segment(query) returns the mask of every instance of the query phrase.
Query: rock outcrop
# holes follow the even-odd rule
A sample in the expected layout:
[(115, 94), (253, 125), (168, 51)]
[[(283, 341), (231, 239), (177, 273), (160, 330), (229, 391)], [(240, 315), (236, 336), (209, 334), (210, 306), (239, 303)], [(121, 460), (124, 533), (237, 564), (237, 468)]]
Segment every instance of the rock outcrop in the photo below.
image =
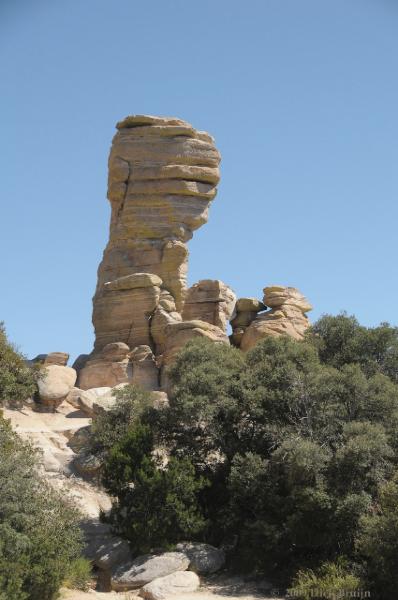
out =
[(190, 287), (187, 293), (182, 316), (184, 321), (199, 320), (209, 323), (218, 327), (224, 332), (226, 332), (228, 323), (233, 314), (236, 302), (236, 297), (233, 291), (225, 284), (219, 280), (202, 280)]
[(126, 383), (131, 381), (133, 375), (130, 357), (130, 348), (125, 342), (113, 342), (104, 346), (101, 351), (92, 355), (79, 374), (79, 387), (84, 390), (100, 387), (113, 387), (121, 383)]
[(69, 359), (69, 354), (64, 352), (50, 352), (52, 353), (38, 355), (29, 362), (32, 363), (38, 363), (46, 366), (51, 365), (66, 366)]
[(154, 391), (159, 389), (159, 371), (155, 361), (154, 355), (150, 347), (146, 345), (141, 345), (134, 348), (131, 353), (131, 357), (133, 369), (133, 375), (131, 383), (149, 391)]
[[(81, 355), (75, 363), (78, 374), (78, 387), (83, 390), (134, 383), (148, 390), (169, 390), (167, 370), (180, 349), (192, 338), (204, 337), (218, 343), (230, 343), (246, 351), (267, 335), (288, 335), (300, 340), (309, 324), (305, 313), (312, 308), (296, 288), (277, 286), (264, 288), (264, 302), (250, 297), (237, 299), (232, 289), (220, 280), (203, 279), (187, 290), (187, 243), (195, 230), (207, 221), (208, 207), (215, 196), (218, 181), (220, 156), (210, 135), (195, 129), (187, 122), (175, 118), (135, 115), (118, 122), (109, 157), (108, 196), (111, 206), (109, 239), (98, 272), (98, 281), (93, 301), (94, 349), (90, 356)], [(232, 335), (227, 336), (228, 322), (232, 326)], [(69, 396), (79, 402), (77, 391)]]
[(266, 306), (261, 302), (255, 298), (249, 297), (238, 299), (235, 306), (235, 315), (231, 322), (231, 326), (233, 331), (230, 338), (233, 345), (240, 347), (241, 341), (246, 328), (256, 319), (258, 313), (266, 309)]
[[(115, 380), (110, 381), (112, 367), (105, 365), (104, 348), (111, 343), (125, 343), (131, 351), (140, 346), (148, 346), (156, 356), (163, 354), (165, 343), (165, 329), (168, 324), (181, 321), (181, 311), (185, 300), (188, 250), (186, 244), (195, 229), (206, 223), (209, 204), (216, 194), (216, 186), (219, 180), (219, 168), (220, 156), (210, 135), (197, 130), (183, 120), (139, 115), (128, 117), (116, 125), (118, 130), (113, 140), (109, 161), (108, 197), (112, 206), (109, 241), (99, 268), (97, 288), (93, 301), (93, 321), (95, 332), (94, 350), (79, 375), (79, 387), (84, 388), (115, 384)], [(117, 368), (117, 383), (134, 380), (134, 362), (130, 356), (124, 374)]]
[(264, 304), (272, 309), (257, 316), (250, 324), (244, 332), (240, 342), (240, 347), (244, 352), (255, 346), (258, 341), (268, 336), (276, 336), (287, 335), (298, 340), (303, 339), (306, 330), (309, 326), (309, 320), (305, 313), (309, 312), (312, 308), (308, 301), (297, 288), (278, 286), (264, 287)]

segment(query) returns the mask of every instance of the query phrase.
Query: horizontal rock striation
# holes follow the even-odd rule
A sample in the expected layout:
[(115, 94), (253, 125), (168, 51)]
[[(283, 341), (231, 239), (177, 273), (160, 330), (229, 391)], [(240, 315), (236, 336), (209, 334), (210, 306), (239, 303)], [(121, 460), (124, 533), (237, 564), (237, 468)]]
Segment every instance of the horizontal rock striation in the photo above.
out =
[(224, 332), (226, 332), (228, 322), (233, 314), (236, 302), (236, 297), (233, 291), (226, 284), (219, 280), (202, 280), (190, 287), (187, 292), (182, 317), (187, 321), (196, 319), (207, 322), (218, 327)]
[(309, 320), (305, 313), (309, 312), (312, 308), (308, 301), (301, 293), (298, 289), (292, 287), (278, 286), (272, 286), (264, 288), (264, 297), (263, 301), (264, 305), (269, 306), (271, 310), (259, 314), (244, 331), (243, 335), (240, 341), (240, 347), (244, 352), (255, 346), (257, 342), (266, 337), (271, 336), (277, 337), (283, 335), (287, 335), (295, 339), (299, 340), (303, 339), (305, 332), (309, 326)]
[(179, 311), (182, 307), (186, 286), (187, 254), (186, 243), (191, 237), (194, 230), (206, 223), (209, 204), (216, 194), (216, 186), (219, 180), (219, 169), (220, 155), (215, 147), (213, 138), (206, 133), (195, 130), (190, 124), (178, 119), (143, 116), (132, 116), (117, 124), (118, 131), (113, 140), (109, 161), (108, 197), (112, 208), (109, 242), (98, 272), (98, 284), (94, 304), (102, 294), (105, 283), (133, 273), (146, 272), (158, 275), (175, 299)]
[[(187, 262), (188, 256), (187, 243), (195, 229), (206, 223), (210, 203), (215, 196), (218, 181), (220, 156), (210, 135), (195, 129), (188, 123), (180, 119), (136, 115), (128, 117), (117, 124), (117, 132), (113, 140), (109, 160), (108, 196), (111, 206), (111, 217), (109, 239), (98, 272), (98, 281), (93, 303), (93, 322), (95, 333), (94, 351), (79, 373), (79, 385), (84, 388), (111, 385), (125, 381), (145, 381), (145, 386), (154, 385), (158, 378), (153, 367), (157, 368), (149, 353), (153, 352), (157, 358), (165, 350), (165, 331), (167, 325), (180, 321), (186, 293)], [(128, 369), (125, 364), (126, 358), (113, 369), (106, 357), (102, 355), (103, 349), (113, 343), (124, 343), (132, 351), (138, 347), (147, 347), (145, 360), (136, 353), (127, 357)], [(101, 374), (101, 363), (106, 367), (102, 371), (112, 375), (112, 383), (107, 382), (108, 375)]]

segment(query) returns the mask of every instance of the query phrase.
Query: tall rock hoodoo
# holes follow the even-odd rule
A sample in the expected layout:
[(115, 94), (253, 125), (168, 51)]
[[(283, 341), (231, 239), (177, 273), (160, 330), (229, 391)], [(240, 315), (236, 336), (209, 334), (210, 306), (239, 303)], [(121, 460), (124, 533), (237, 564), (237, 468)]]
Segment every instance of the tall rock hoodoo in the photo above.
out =
[(185, 301), (188, 251), (186, 244), (195, 229), (207, 222), (209, 204), (215, 196), (218, 181), (220, 156), (210, 135), (195, 129), (188, 123), (178, 119), (147, 116), (131, 116), (118, 123), (109, 158), (108, 198), (111, 204), (111, 216), (109, 240), (98, 270), (98, 281), (93, 303), (93, 323), (95, 331), (94, 351), (79, 374), (79, 385), (85, 388), (104, 384), (100, 374), (102, 363), (113, 377), (112, 384), (133, 380), (134, 360), (130, 357), (117, 358), (115, 368), (110, 364), (108, 348), (110, 344), (123, 343), (132, 351), (139, 346), (146, 346), (157, 357), (159, 365), (166, 345), (166, 326), (182, 321), (181, 312)]
[[(129, 381), (150, 390), (168, 389), (167, 368), (183, 345), (192, 338), (204, 337), (218, 343), (231, 343), (244, 351), (248, 350), (264, 337), (286, 335), (300, 340), (309, 324), (306, 312), (312, 308), (302, 294), (295, 288), (276, 286), (264, 288), (263, 303), (255, 298), (236, 298), (234, 292), (220, 280), (202, 280), (187, 289), (188, 242), (194, 230), (207, 222), (208, 208), (215, 195), (218, 181), (220, 156), (210, 135), (195, 129), (187, 122), (178, 119), (138, 115), (128, 117), (117, 124), (117, 132), (113, 140), (109, 160), (108, 196), (111, 206), (111, 214), (109, 240), (98, 270), (98, 282), (93, 301), (94, 349), (90, 356), (82, 355), (75, 363), (79, 389), (116, 387)], [(228, 338), (227, 329), (230, 321), (233, 334)]]

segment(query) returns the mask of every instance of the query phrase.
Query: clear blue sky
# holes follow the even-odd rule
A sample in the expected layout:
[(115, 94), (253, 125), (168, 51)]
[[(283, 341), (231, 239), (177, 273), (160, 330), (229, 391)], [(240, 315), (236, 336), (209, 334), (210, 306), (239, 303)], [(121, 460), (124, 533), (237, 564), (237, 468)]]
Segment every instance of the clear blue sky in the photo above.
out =
[(107, 159), (116, 121), (130, 113), (178, 116), (212, 133), (222, 154), (222, 181), (207, 224), (196, 232), (190, 244), (190, 284), (202, 278), (220, 278), (234, 288), (238, 295), (261, 296), (263, 286), (278, 283), (299, 287), (314, 305), (313, 318), (345, 309), (370, 326), (386, 320), (398, 325), (397, 229), (398, 218), (398, 1), (390, 0), (0, 0), (0, 114), (1, 266), (0, 319), (5, 321), (10, 338), (28, 355), (57, 350), (68, 351), (74, 356), (92, 349), (91, 300), (96, 281), (96, 271), (108, 234), (109, 207), (106, 198)]

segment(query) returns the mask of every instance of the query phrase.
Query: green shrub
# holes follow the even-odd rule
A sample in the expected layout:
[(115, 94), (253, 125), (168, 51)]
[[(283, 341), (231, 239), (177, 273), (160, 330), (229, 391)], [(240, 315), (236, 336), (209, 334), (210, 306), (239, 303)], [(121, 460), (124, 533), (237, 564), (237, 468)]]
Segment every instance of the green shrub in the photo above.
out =
[(394, 598), (398, 587), (398, 478), (395, 474), (394, 478), (380, 486), (379, 493), (375, 510), (363, 516), (360, 521), (357, 539), (357, 549), (365, 564), (368, 581), (373, 593), (372, 597), (381, 598)]
[(68, 588), (77, 589), (84, 591), (88, 591), (90, 588), (90, 584), (92, 577), (92, 570), (90, 561), (82, 557), (78, 557), (71, 562), (66, 578), (63, 582), (63, 586)]
[(293, 581), (293, 585), (288, 591), (288, 597), (294, 598), (300, 600), (322, 600), (326, 598), (335, 599), (347, 597), (361, 597), (353, 594), (363, 592), (364, 590), (361, 580), (354, 574), (350, 572), (346, 563), (342, 560), (331, 563), (327, 562), (322, 565), (315, 571), (308, 569), (299, 571)]
[(355, 317), (343, 313), (337, 316), (325, 315), (315, 323), (308, 333), (308, 336), (313, 338), (318, 347), (321, 361), (339, 368), (347, 364), (358, 363), (367, 375), (372, 375), (379, 372), (389, 376), (393, 381), (398, 382), (398, 328), (392, 327), (387, 323), (382, 323), (379, 327), (369, 328), (360, 325)]
[(141, 415), (145, 409), (151, 405), (151, 398), (149, 393), (138, 387), (132, 385), (128, 385), (114, 392), (117, 401), (113, 407), (108, 411), (97, 415), (92, 424), (90, 440), (90, 450), (93, 454), (105, 456), (110, 449), (125, 435), (131, 425), (139, 421)]
[(104, 485), (118, 499), (112, 508), (111, 521), (116, 529), (130, 540), (132, 548), (137, 553), (147, 552), (156, 547), (169, 547), (179, 541), (193, 538), (203, 530), (205, 523), (198, 507), (197, 494), (205, 484), (204, 480), (195, 477), (195, 471), (188, 458), (182, 459), (171, 458), (166, 465), (152, 455), (152, 435), (148, 427), (137, 424), (134, 429), (129, 430), (122, 440), (112, 448), (104, 469)]
[(51, 600), (56, 597), (58, 590), (69, 570), (71, 562), (79, 557), (81, 549), (81, 535), (78, 525), (79, 515), (75, 508), (61, 493), (56, 491), (43, 480), (38, 473), (36, 452), (30, 445), (21, 441), (12, 431), (7, 422), (0, 418), (0, 600)]
[(18, 405), (22, 402), (33, 396), (37, 389), (36, 378), (37, 376), (36, 371), (26, 366), (25, 359), (7, 339), (4, 324), (0, 322), (0, 405)]

